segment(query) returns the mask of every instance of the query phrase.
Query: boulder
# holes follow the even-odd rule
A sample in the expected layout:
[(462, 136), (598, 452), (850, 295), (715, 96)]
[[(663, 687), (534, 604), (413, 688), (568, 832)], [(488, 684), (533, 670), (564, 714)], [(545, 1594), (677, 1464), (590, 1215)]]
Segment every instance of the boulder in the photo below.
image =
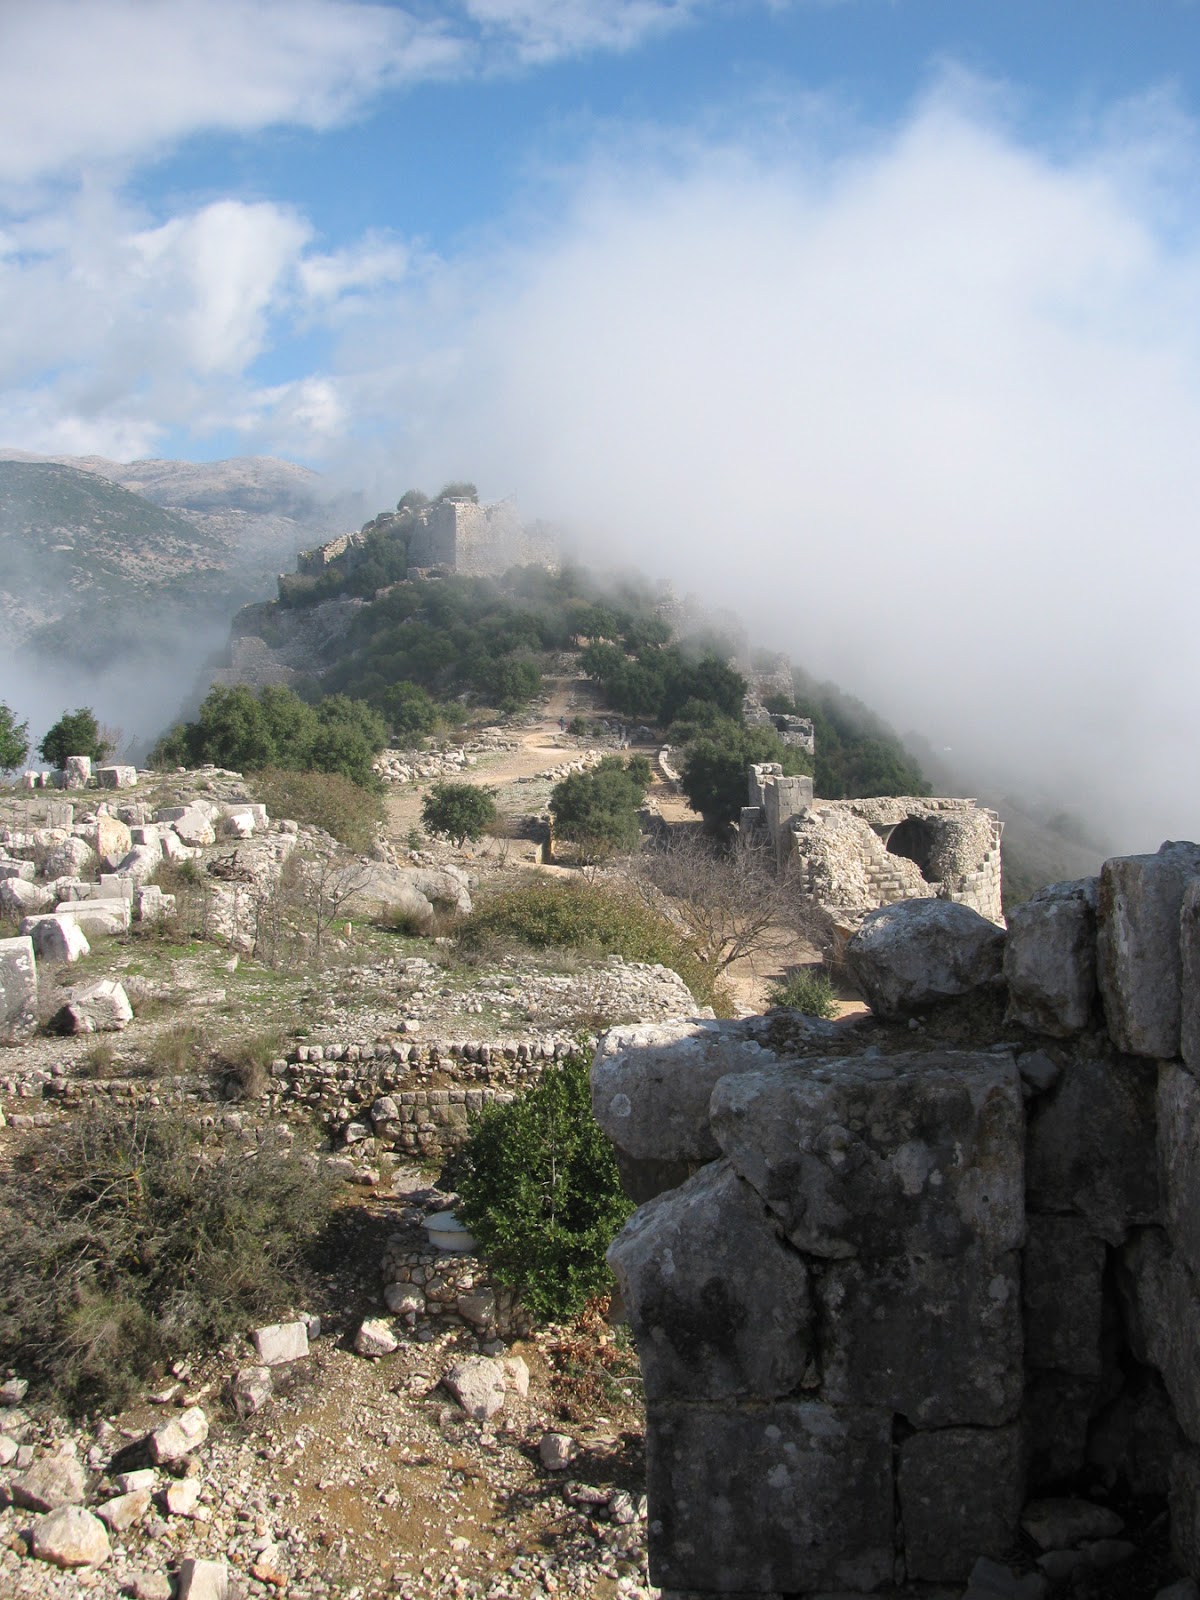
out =
[(942, 1052), (874, 1058), (798, 1062), (724, 1078), (712, 1092), (711, 1125), (734, 1171), (755, 1190), (798, 1251), (827, 1260), (817, 1287), (825, 1399), (851, 1405), (881, 1405), (905, 1415), (914, 1426), (998, 1425), (1012, 1420), (1021, 1402), (1022, 1366), (1019, 1249), (1024, 1239), (1023, 1108), (1016, 1065), (1008, 1055)]
[(149, 1439), (150, 1460), (159, 1465), (179, 1459), (201, 1446), (208, 1436), (208, 1421), (203, 1409), (197, 1405), (185, 1410), (152, 1433)]
[(130, 828), (117, 818), (103, 814), (97, 817), (94, 846), (102, 869), (111, 871), (130, 851), (132, 843)]
[(91, 845), (84, 839), (77, 836), (70, 836), (56, 841), (49, 845), (41, 863), (42, 874), (47, 881), (64, 876), (81, 877), (94, 868), (96, 859)]
[(134, 885), (143, 885), (161, 865), (164, 858), (163, 846), (158, 843), (134, 843), (117, 864), (116, 873), (121, 877), (131, 880)]
[(484, 1421), (497, 1413), (504, 1406), (508, 1384), (503, 1361), (475, 1355), (457, 1363), (443, 1375), (442, 1382), (466, 1413), (475, 1420)]
[(16, 938), (0, 939), (0, 1039), (17, 1037), (31, 1032), (37, 1026), (37, 971), (33, 944), (29, 935)]
[(49, 1025), (52, 1031), (66, 1036), (121, 1030), (133, 1020), (133, 1010), (122, 983), (111, 979), (103, 979), (85, 988), (72, 992), (68, 1000), (53, 1017)]
[(271, 1398), (273, 1391), (273, 1382), (270, 1367), (264, 1365), (246, 1367), (238, 1370), (230, 1381), (230, 1397), (235, 1410), (241, 1418), (256, 1414)]
[(37, 958), (44, 962), (71, 964), (90, 953), (90, 944), (78, 924), (72, 917), (61, 917), (55, 914), (26, 917), (22, 924), (22, 931), (29, 933)]
[(184, 845), (195, 848), (211, 845), (216, 841), (216, 835), (209, 817), (199, 806), (191, 806), (183, 809), (180, 814), (170, 819), (171, 829)]
[(379, 1358), (394, 1353), (399, 1347), (399, 1343), (387, 1321), (383, 1319), (368, 1319), (362, 1323), (355, 1338), (354, 1347), (359, 1354), (371, 1358)]
[(0, 879), (0, 914), (16, 920), (45, 911), (53, 904), (53, 892), (43, 885), (35, 884), (20, 876), (10, 876)]
[(112, 1553), (107, 1531), (100, 1519), (79, 1505), (64, 1505), (46, 1515), (33, 1527), (33, 1556), (64, 1568), (73, 1568), (99, 1565)]
[(591, 1071), (591, 1093), (594, 1116), (616, 1150), (627, 1192), (642, 1202), (684, 1180), (694, 1166), (715, 1159), (721, 1151), (709, 1124), (709, 1099), (719, 1079), (774, 1063), (779, 1058), (752, 1038), (741, 1022), (680, 1021), (610, 1029), (599, 1038)]
[(1029, 901), (1012, 908), (1007, 917), (1008, 929), (1003, 968), (1009, 991), (1008, 1019), (1051, 1037), (1068, 1037), (1083, 1030), (1089, 1022), (1097, 995), (1096, 968), (1096, 910), (1098, 903), (1098, 879), (1090, 878), (1075, 882), (1056, 884), (1038, 890)]
[(777, 1225), (758, 1196), (724, 1160), (708, 1165), (678, 1189), (657, 1197), (634, 1213), (607, 1253), (637, 1342), (647, 1400), (749, 1396), (773, 1400), (795, 1391), (804, 1375), (813, 1344), (812, 1311), (808, 1271), (801, 1257), (780, 1240)]
[(1121, 1051), (1162, 1060), (1179, 1056), (1181, 1044), (1181, 915), (1187, 882), (1200, 874), (1200, 848), (1191, 843), (1167, 843), (1154, 855), (1122, 857), (1107, 861), (1101, 870), (1099, 892), (1098, 978), (1109, 1034)]
[(10, 1491), (13, 1502), (20, 1507), (38, 1512), (49, 1512), (63, 1506), (81, 1504), (85, 1497), (86, 1487), (83, 1466), (73, 1454), (45, 1455), (23, 1474), (12, 1481)]
[(1005, 932), (968, 907), (943, 899), (920, 899), (882, 907), (868, 915), (846, 945), (846, 961), (872, 1012), (886, 1019), (906, 1017), (945, 1000), (996, 986), (1001, 980)]

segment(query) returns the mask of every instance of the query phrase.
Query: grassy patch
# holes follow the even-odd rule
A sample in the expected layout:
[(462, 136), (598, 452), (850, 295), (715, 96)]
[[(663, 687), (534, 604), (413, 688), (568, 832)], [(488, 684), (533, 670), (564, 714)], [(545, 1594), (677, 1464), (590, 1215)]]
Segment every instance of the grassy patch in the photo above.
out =
[(633, 895), (608, 885), (532, 876), (520, 884), (480, 898), (459, 931), (460, 948), (468, 957), (515, 940), (539, 949), (557, 948), (602, 954), (614, 954), (631, 961), (664, 965), (677, 972), (698, 1002), (712, 1006), (719, 1015), (729, 1015), (728, 1001), (711, 968), (699, 960), (693, 947), (670, 921)]
[(832, 1019), (837, 1015), (837, 996), (832, 982), (823, 970), (803, 967), (798, 967), (791, 970), (783, 981), (774, 985), (770, 991), (770, 998), (773, 1005), (786, 1008), (819, 1018)]

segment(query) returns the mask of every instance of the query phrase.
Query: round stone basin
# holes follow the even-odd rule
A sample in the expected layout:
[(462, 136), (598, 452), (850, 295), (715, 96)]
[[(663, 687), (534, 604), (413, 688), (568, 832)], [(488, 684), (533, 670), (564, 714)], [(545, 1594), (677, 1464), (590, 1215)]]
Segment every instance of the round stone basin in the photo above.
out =
[(458, 1220), (453, 1210), (448, 1210), (429, 1215), (423, 1225), (431, 1244), (440, 1251), (451, 1253), (470, 1253), (476, 1249), (476, 1240)]

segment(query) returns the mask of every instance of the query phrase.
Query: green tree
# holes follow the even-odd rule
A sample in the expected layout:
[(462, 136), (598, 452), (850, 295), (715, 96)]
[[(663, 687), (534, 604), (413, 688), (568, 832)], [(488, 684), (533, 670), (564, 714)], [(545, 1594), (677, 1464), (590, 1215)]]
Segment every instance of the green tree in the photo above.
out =
[(645, 757), (634, 757), (628, 765), (615, 756), (604, 757), (593, 771), (572, 774), (555, 786), (550, 797), (550, 809), (554, 817), (556, 830), (574, 843), (585, 861), (593, 862), (618, 852), (631, 850), (636, 847), (640, 833), (638, 811), (644, 799), (650, 776), (649, 764)]
[(422, 822), (427, 831), (444, 835), (457, 840), (460, 846), (468, 840), (478, 840), (497, 816), (494, 798), (488, 790), (469, 784), (444, 781), (436, 783), (422, 801)]
[(590, 1092), (590, 1055), (581, 1053), (546, 1071), (536, 1086), (508, 1104), (488, 1107), (477, 1120), (463, 1153), (458, 1214), (478, 1240), (491, 1269), (514, 1289), (534, 1315), (563, 1320), (577, 1314), (589, 1299), (605, 1291), (611, 1280), (604, 1253), (633, 1208), (622, 1191), (612, 1148), (593, 1117)]
[(38, 747), (39, 753), (53, 766), (61, 769), (69, 756), (86, 756), (95, 761), (101, 761), (111, 753), (111, 745), (102, 738), (95, 715), (90, 708), (77, 708), (73, 713), (64, 712), (61, 718), (47, 732)]
[(738, 818), (742, 807), (748, 803), (747, 768), (753, 763), (778, 762), (786, 773), (795, 774), (810, 771), (808, 759), (793, 746), (785, 746), (773, 729), (750, 727), (727, 721), (697, 739), (686, 748), (681, 771), (681, 785), (690, 805), (702, 814), (710, 831), (719, 832), (729, 828)]
[(23, 764), (29, 749), (28, 722), (17, 722), (15, 712), (5, 703), (0, 701), (0, 771), (8, 771), (18, 768)]

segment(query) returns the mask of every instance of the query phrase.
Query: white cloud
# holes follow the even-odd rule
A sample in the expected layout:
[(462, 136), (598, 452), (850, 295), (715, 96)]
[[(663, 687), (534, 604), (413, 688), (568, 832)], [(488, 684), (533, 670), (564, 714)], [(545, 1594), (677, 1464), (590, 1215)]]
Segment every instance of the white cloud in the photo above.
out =
[(468, 16), (510, 45), (520, 60), (533, 64), (593, 49), (628, 50), (646, 37), (685, 23), (702, 8), (703, 0), (465, 0)]
[(1121, 811), (1129, 844), (1153, 846), (1163, 833), (1194, 835), (1200, 756), (1191, 733), (1200, 654), (1192, 612), (1200, 576), (1194, 521), (1200, 493), (1200, 250), (1175, 178), (1196, 155), (1195, 130), (1152, 123), (1115, 152), (1104, 133), (1053, 159), (943, 93), (890, 136), (860, 143), (850, 159), (762, 157), (744, 147), (709, 147), (685, 163), (610, 165), (582, 181), (569, 213), (504, 256), (458, 265), (420, 298), (394, 304), (342, 351), (349, 414), (385, 416), (387, 392), (406, 430), (383, 454), (394, 485), (466, 472), (496, 493), (516, 486), (527, 509), (590, 527), (600, 548), (743, 608), (761, 634), (941, 743)]

